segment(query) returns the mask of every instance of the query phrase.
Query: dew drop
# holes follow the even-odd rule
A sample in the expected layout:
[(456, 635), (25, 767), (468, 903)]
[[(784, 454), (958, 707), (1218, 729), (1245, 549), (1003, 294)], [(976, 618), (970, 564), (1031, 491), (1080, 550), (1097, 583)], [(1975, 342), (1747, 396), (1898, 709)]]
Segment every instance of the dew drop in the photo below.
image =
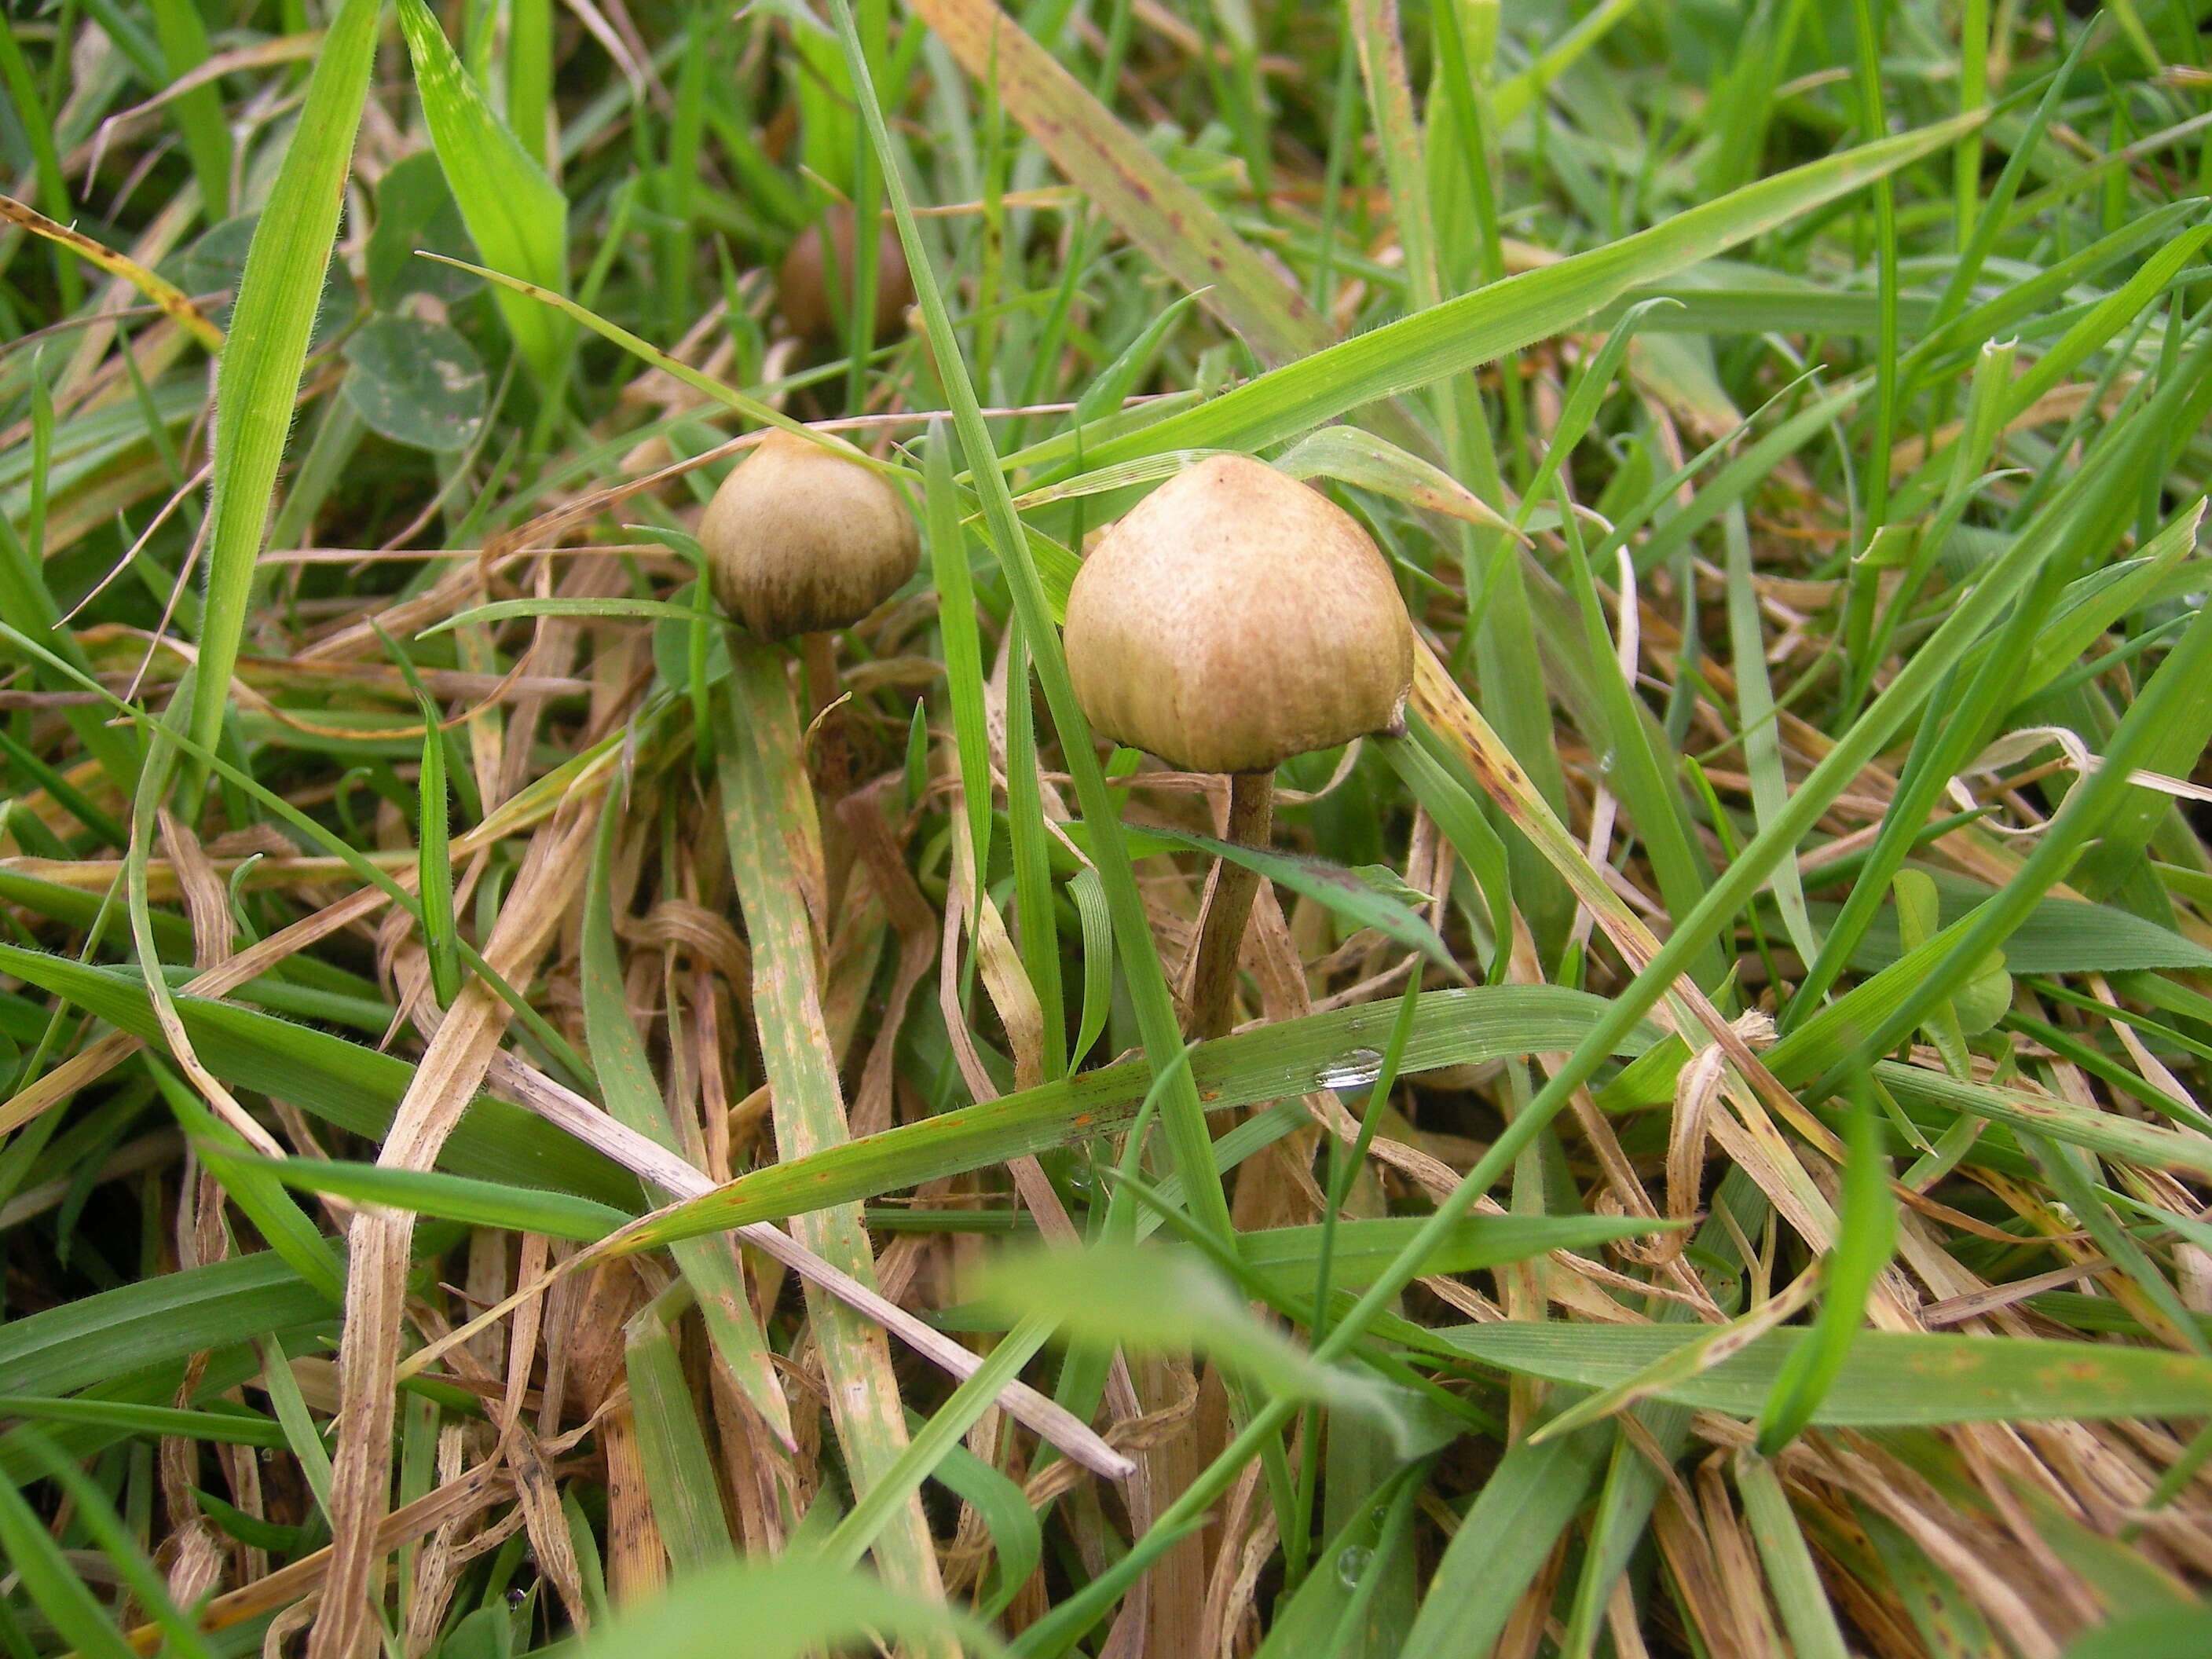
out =
[(1357, 1048), (1346, 1052), (1341, 1058), (1323, 1069), (1317, 1079), (1320, 1086), (1334, 1091), (1343, 1091), (1366, 1087), (1375, 1083), (1380, 1075), (1383, 1056), (1377, 1051), (1368, 1048)]
[(1356, 1589), (1372, 1559), (1373, 1552), (1366, 1547), (1349, 1546), (1340, 1552), (1337, 1559), (1336, 1570), (1340, 1584), (1347, 1590)]

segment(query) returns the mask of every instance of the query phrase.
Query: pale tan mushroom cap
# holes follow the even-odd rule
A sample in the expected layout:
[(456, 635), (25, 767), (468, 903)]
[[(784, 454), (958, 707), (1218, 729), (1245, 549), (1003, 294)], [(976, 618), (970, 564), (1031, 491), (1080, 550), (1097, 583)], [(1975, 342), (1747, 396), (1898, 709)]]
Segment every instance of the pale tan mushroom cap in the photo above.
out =
[(846, 627), (865, 617), (899, 588), (918, 568), (917, 528), (894, 486), (876, 473), (813, 443), (780, 430), (771, 433), (725, 480), (709, 504), (698, 531), (715, 597), (722, 608), (763, 640)]
[(1069, 595), (1064, 639), (1074, 692), (1097, 731), (1186, 770), (1220, 772), (1270, 771), (1285, 758), (1401, 726), (1414, 664), (1412, 626), (1385, 560), (1354, 519), (1316, 491), (1253, 459), (1213, 457), (1176, 475), (1114, 526), (1083, 564)]

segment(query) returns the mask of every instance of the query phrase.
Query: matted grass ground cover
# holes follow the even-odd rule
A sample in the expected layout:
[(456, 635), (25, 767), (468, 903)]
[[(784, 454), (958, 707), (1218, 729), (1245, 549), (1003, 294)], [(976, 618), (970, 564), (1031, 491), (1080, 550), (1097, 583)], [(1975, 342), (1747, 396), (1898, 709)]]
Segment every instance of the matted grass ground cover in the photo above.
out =
[(2212, 577), (2202, 528), (2212, 463), (2212, 38), (2196, 0), (1245, 3), (955, 0), (52, 0), (0, 33), (0, 1656), (984, 1655), (1208, 1659), (2191, 1655), (2212, 1622)]

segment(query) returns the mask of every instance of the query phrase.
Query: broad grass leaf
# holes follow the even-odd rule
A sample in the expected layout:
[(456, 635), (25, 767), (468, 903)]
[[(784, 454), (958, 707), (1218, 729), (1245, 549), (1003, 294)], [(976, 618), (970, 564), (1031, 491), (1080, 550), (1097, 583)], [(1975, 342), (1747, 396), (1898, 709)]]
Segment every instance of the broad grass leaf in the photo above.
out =
[(210, 505), (206, 534), (208, 576), (190, 732), (204, 750), (215, 749), (229, 706), (230, 686), (319, 296), (337, 225), (342, 190), (365, 100), (381, 0), (343, 0), (325, 35), (307, 86), (298, 123), (250, 245), (216, 376)]
[(201, 1154), (218, 1172), (240, 1165), (265, 1172), (300, 1191), (329, 1194), (354, 1202), (408, 1211), (483, 1227), (509, 1230), (586, 1243), (596, 1241), (635, 1218), (629, 1213), (568, 1194), (456, 1176), (319, 1158), (269, 1159), (222, 1152), (209, 1146)]
[[(2212, 969), (2212, 950), (2138, 916), (2111, 906), (2045, 896), (2003, 943), (2003, 966), (2016, 975), (2122, 972), (2145, 969)], [(1877, 971), (1900, 959), (1899, 932), (1894, 911), (1886, 906), (1870, 924), (1851, 955), (1852, 966), (1863, 972)], [(1996, 890), (1944, 872), (1930, 872), (1944, 927), (1959, 921)], [(1832, 924), (1840, 907), (1816, 904), (1809, 907), (1824, 928)]]
[[(415, 1073), (406, 1061), (319, 1030), (227, 1002), (179, 994), (177, 1010), (202, 1060), (215, 1074), (234, 1085), (278, 1096), (356, 1134), (380, 1138)], [(480, 1097), (447, 1142), (440, 1162), (458, 1173), (578, 1193), (611, 1202), (636, 1202), (635, 1180), (535, 1116), (504, 1102)], [(0, 969), (76, 1004), (134, 1036), (157, 1045), (162, 1041), (143, 983), (130, 973), (0, 944)]]
[(688, 1576), (731, 1559), (733, 1553), (711, 1458), (697, 1413), (707, 1403), (686, 1376), (668, 1328), (649, 1310), (629, 1326), (625, 1344), (625, 1374), (631, 1393), (641, 1461), (657, 1528), (675, 1572)]
[[(399, 0), (398, 17), (407, 41), (422, 110), (446, 179), (476, 247), (489, 264), (556, 294), (566, 292), (567, 199), (492, 112), (422, 0)], [(549, 396), (558, 385), (572, 328), (561, 315), (505, 289), (495, 289), (495, 301), (527, 363)]]
[[(11, 1484), (0, 1486), (0, 1559), (9, 1562), (15, 1585), (27, 1593), (56, 1632), (86, 1659), (132, 1659), (134, 1652), (63, 1548), (21, 1492)], [(20, 1621), (10, 1610), (9, 1622), (20, 1630)]]
[(1903, 1104), (1932, 1106), (1948, 1112), (1983, 1118), (2141, 1165), (2212, 1175), (2212, 1150), (2203, 1135), (2166, 1128), (2121, 1114), (2019, 1088), (1955, 1079), (1935, 1068), (1885, 1061), (1872, 1068), (1878, 1082)]
[(1979, 123), (1971, 116), (1949, 120), (1841, 153), (1754, 183), (1616, 242), (1498, 282), (1307, 356), (1120, 440), (1085, 448), (1088, 464), (1099, 467), (1167, 449), (1212, 447), (1253, 450), (1290, 438), (1355, 408), (1444, 379), (1577, 325), (1631, 290), (1712, 257), (1939, 149)]
[(1255, 1659), (1304, 1659), (1306, 1655), (1328, 1650), (1357, 1593), (1363, 1576), (1393, 1544), (1402, 1540), (1408, 1515), (1426, 1470), (1415, 1464), (1375, 1492), (1322, 1548), (1314, 1566), (1295, 1592), (1275, 1607), (1272, 1626)]
[[(1154, 1080), (1142, 1062), (1125, 1060), (750, 1172), (702, 1197), (659, 1212), (633, 1236), (640, 1248), (757, 1220), (774, 1219), (898, 1190), (929, 1180), (1110, 1133), (1131, 1121)], [(1200, 1044), (1190, 1058), (1191, 1075), (1210, 1111), (1296, 1097), (1362, 1071), (1371, 1082), (1396, 1011), (1393, 1002), (1317, 1014)], [(1420, 996), (1402, 1065), (1403, 1073), (1569, 1047), (1586, 1034), (1606, 1005), (1589, 994), (1547, 985), (1429, 991)], [(1656, 1035), (1646, 1030), (1632, 1038), (1638, 1048)]]
[(1750, 1532), (1765, 1569), (1767, 1583), (1798, 1659), (1849, 1659), (1849, 1652), (1806, 1537), (1780, 1480), (1766, 1459), (1748, 1449), (1739, 1449), (1735, 1462), (1736, 1482)]
[(999, 1656), (1007, 1650), (994, 1636), (950, 1609), (900, 1595), (872, 1575), (836, 1569), (811, 1556), (795, 1552), (780, 1558), (748, 1559), (702, 1571), (596, 1630), (573, 1650), (572, 1659), (633, 1659), (642, 1654), (659, 1659), (727, 1659), (737, 1632), (747, 1659), (782, 1659), (880, 1640), (916, 1644), (915, 1651), (942, 1652), (945, 1638), (955, 1637), (969, 1654)]
[[(1042, 1534), (1037, 1518), (1019, 1484), (961, 1445), (954, 1445), (933, 1471), (933, 1478), (973, 1509), (992, 1539), (998, 1559), (976, 1610), (979, 1618), (995, 1620), (1020, 1590), (1042, 1559)], [(921, 1420), (909, 1413), (909, 1432), (920, 1431)]]
[(2212, 1630), (2212, 1601), (2191, 1607), (2166, 1607), (2126, 1614), (2076, 1637), (2065, 1649), (2061, 1659), (2201, 1659), (2212, 1651), (2212, 1640), (2206, 1632)]
[[(603, 821), (588, 873), (579, 966), (587, 1048), (608, 1113), (626, 1127), (673, 1151), (681, 1151), (645, 1046), (629, 1014), (616, 942), (611, 865), (618, 817), (610, 812)], [(793, 1443), (789, 1408), (774, 1367), (768, 1341), (749, 1297), (733, 1240), (713, 1237), (678, 1242), (670, 1248), (678, 1269), (692, 1289), (710, 1340), (723, 1364), (768, 1425), (787, 1444)]]
[(1600, 1426), (1534, 1445), (1525, 1440), (1510, 1447), (1480, 1491), (1440, 1560), (1399, 1659), (1448, 1659), (1489, 1650), (1602, 1468), (1612, 1431)]
[(1852, 1080), (1845, 1136), (1847, 1152), (1837, 1208), (1837, 1233), (1824, 1264), (1820, 1308), (1784, 1364), (1760, 1413), (1759, 1454), (1773, 1456), (1811, 1420), (1844, 1367), (1865, 1317), (1868, 1297), (1895, 1250), (1897, 1201), (1891, 1189), (1889, 1164), (1883, 1155), (1881, 1120), (1863, 1073)]
[(0, 1397), (0, 1416), (37, 1421), (92, 1425), (142, 1436), (176, 1436), (209, 1443), (280, 1448), (287, 1443), (280, 1425), (264, 1415), (242, 1407), (228, 1407), (219, 1401), (210, 1409), (192, 1409), (99, 1399), (12, 1395)]
[[(1814, 1425), (1888, 1427), (1968, 1422), (2202, 1416), (2212, 1401), (2212, 1359), (2148, 1349), (2053, 1340), (1862, 1330), (1810, 1420)], [(1655, 1364), (1699, 1333), (1662, 1327), (1604, 1327), (1547, 1322), (1504, 1322), (1437, 1332), (1452, 1348), (1504, 1370), (1585, 1388), (1607, 1388)], [(1712, 1368), (1657, 1389), (1659, 1399), (1748, 1419), (1756, 1415), (1804, 1332), (1795, 1328), (1773, 1331)]]
[(204, 1267), (147, 1278), (12, 1321), (0, 1328), (0, 1394), (60, 1395), (207, 1349), (222, 1347), (325, 1321), (331, 1315), (328, 1303), (274, 1253), (261, 1250)]

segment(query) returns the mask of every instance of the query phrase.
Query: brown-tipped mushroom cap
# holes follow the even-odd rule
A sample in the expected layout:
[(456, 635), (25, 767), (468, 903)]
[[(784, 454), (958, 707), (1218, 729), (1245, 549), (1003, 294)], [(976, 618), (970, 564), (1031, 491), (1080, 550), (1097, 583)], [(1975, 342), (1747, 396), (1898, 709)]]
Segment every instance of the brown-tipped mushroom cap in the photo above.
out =
[(762, 639), (774, 639), (848, 626), (882, 603), (912, 575), (918, 564), (917, 530), (896, 489), (878, 474), (812, 442), (780, 430), (771, 432), (725, 480), (708, 507), (698, 531), (715, 598), (723, 608)]
[[(841, 338), (854, 281), (855, 218), (850, 206), (836, 203), (826, 210), (821, 222), (806, 228), (793, 243), (778, 271), (778, 307), (787, 326), (797, 337), (814, 343), (833, 343)], [(900, 331), (915, 292), (896, 227), (885, 222), (878, 236), (872, 340), (889, 339)], [(825, 262), (823, 253), (825, 225), (833, 261)]]
[(1215, 457), (1181, 472), (1114, 526), (1081, 566), (1068, 599), (1064, 644), (1074, 691), (1088, 719), (1099, 732), (1188, 771), (1268, 771), (1288, 757), (1400, 726), (1413, 672), (1413, 628), (1384, 559), (1358, 524), (1322, 495), (1261, 463), (1243, 457)]

